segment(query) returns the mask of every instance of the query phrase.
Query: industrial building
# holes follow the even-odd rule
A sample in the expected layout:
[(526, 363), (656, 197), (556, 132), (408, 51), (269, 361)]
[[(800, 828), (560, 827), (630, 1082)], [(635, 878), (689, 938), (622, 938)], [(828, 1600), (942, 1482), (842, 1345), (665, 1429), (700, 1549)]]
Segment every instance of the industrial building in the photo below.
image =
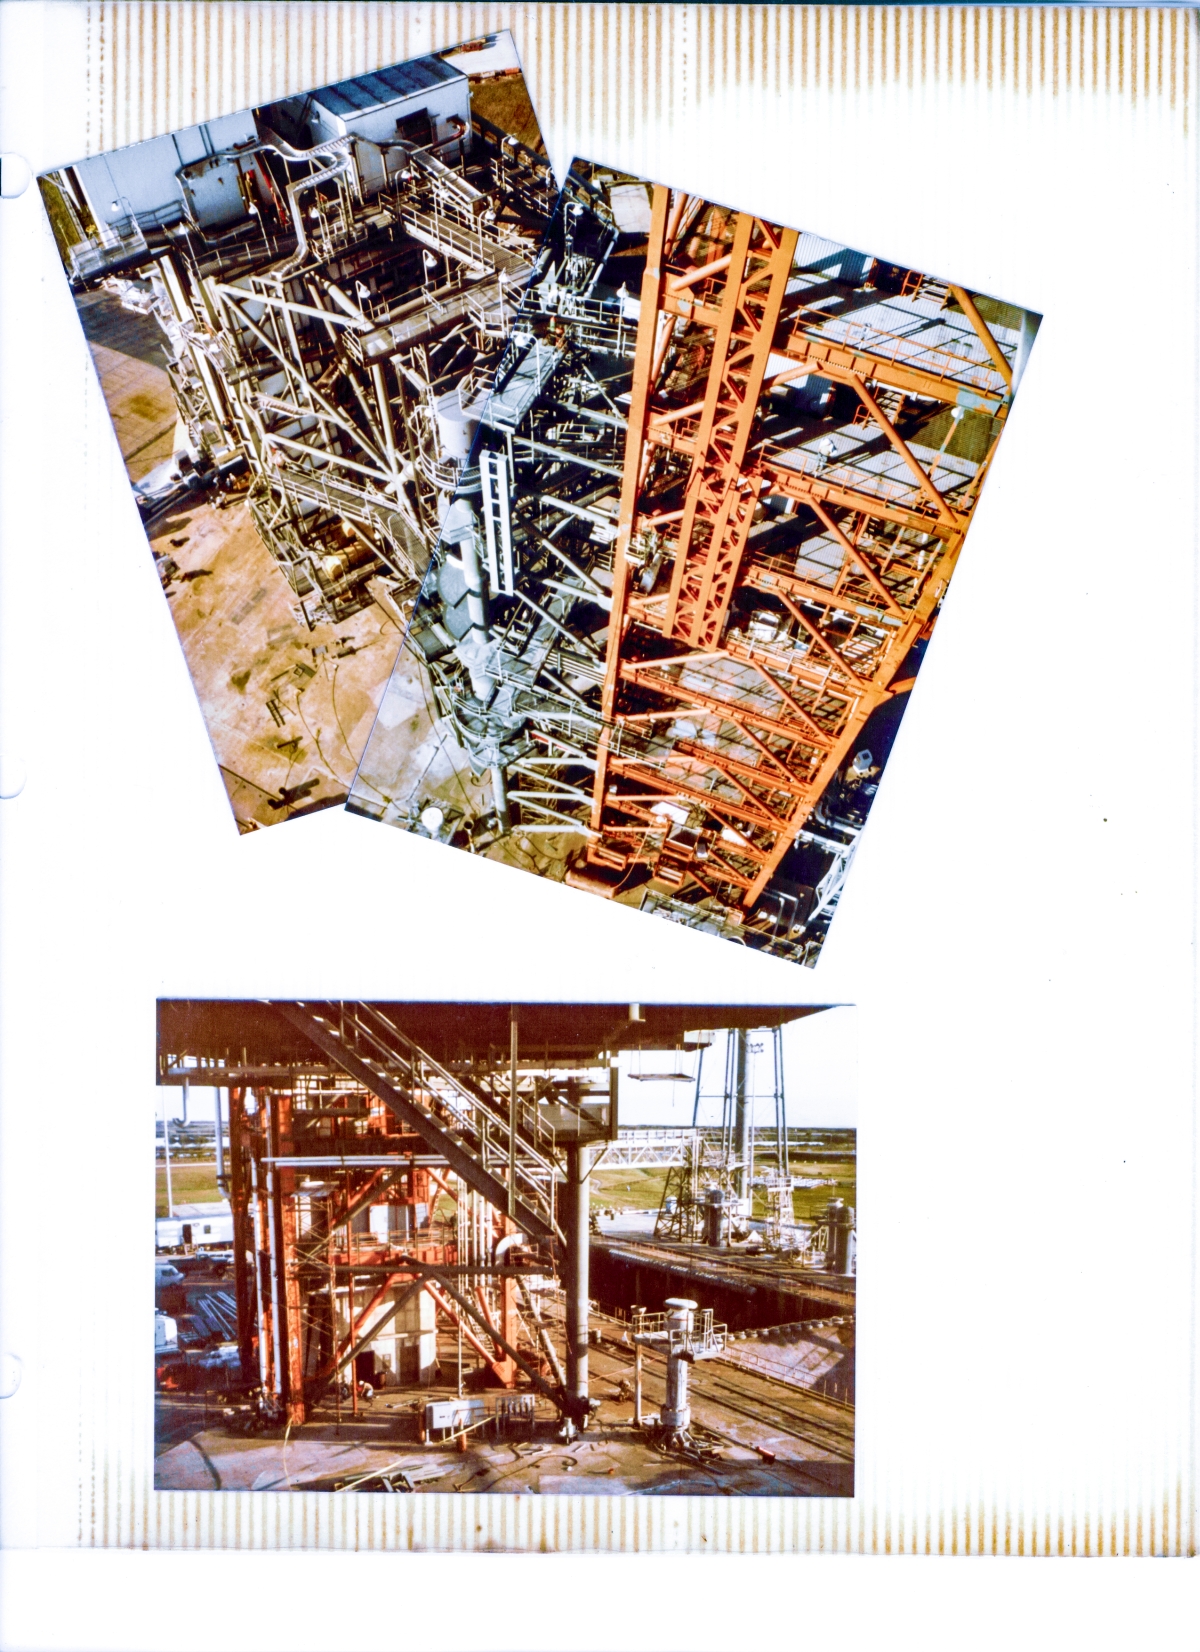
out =
[[(157, 1081), (219, 1088), (216, 1182), (231, 1206), (232, 1247), (176, 1246), (162, 1256), (156, 1303), (156, 1486), (383, 1491), (492, 1490), (847, 1495), (853, 1491), (854, 1208), (836, 1189), (853, 1194), (853, 1132), (798, 1132), (789, 1126), (778, 1057), (765, 1124), (746, 1077), (750, 1032), (777, 1053), (788, 1030), (821, 1007), (592, 1004), (299, 1003), (172, 1000), (159, 1002)], [(667, 1130), (622, 1127), (632, 1076), (678, 1078), (683, 1063), (696, 1087), (692, 1121)], [(655, 1166), (664, 1176), (657, 1210), (615, 1209), (614, 1182), (637, 1166)], [(703, 1074), (719, 1075), (720, 1126), (699, 1123)], [(846, 1182), (797, 1172), (837, 1160)], [(675, 1065), (631, 1076), (629, 1060), (645, 1057)], [(798, 1214), (792, 1189), (811, 1189), (810, 1215)]]
[(77, 162), (39, 182), (239, 825), (249, 830), (344, 798), (450, 499), (463, 475), (477, 422), (557, 193), (510, 38), (501, 34)]
[(672, 189), (576, 162), (480, 423), (478, 458), (464, 478), (351, 795), (352, 810), (808, 965), (818, 954), (995, 452), (1038, 318), (954, 284)]

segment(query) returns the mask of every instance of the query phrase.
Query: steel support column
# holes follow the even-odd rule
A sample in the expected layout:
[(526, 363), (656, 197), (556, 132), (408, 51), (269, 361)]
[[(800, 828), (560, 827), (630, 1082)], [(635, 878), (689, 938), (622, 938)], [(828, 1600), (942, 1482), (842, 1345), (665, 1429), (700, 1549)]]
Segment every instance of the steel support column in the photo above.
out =
[(588, 1176), (592, 1154), (591, 1147), (574, 1144), (567, 1147), (567, 1176), (562, 1224), (566, 1237), (566, 1256), (564, 1274), (566, 1312), (567, 1392), (584, 1402), (588, 1397), (589, 1279), (590, 1243)]
[(737, 1191), (740, 1201), (750, 1198), (752, 1167), (750, 1163), (751, 1123), (751, 1110), (747, 1093), (747, 1037), (745, 1029), (732, 1030), (730, 1036), (734, 1044), (732, 1070), (735, 1134), (734, 1151), (737, 1168)]
[(230, 1133), (229, 1176), (229, 1196), (232, 1216), (234, 1279), (237, 1308), (239, 1356), (243, 1382), (250, 1388), (258, 1381), (254, 1347), (255, 1329), (251, 1268), (255, 1265), (255, 1244), (249, 1209), (250, 1195), (246, 1159), (244, 1100), (242, 1089), (230, 1088), (228, 1113)]
[[(303, 1370), (304, 1341), (298, 1246), (298, 1218), (296, 1206), (296, 1170), (289, 1168), (278, 1168), (278, 1189), (280, 1248), (279, 1267), (282, 1278), (282, 1319), (280, 1345), (284, 1352), (284, 1395), (287, 1421), (295, 1426), (306, 1422), (308, 1414), (304, 1391)], [(292, 1145), (292, 1094), (283, 1090), (274, 1096), (280, 1150)]]

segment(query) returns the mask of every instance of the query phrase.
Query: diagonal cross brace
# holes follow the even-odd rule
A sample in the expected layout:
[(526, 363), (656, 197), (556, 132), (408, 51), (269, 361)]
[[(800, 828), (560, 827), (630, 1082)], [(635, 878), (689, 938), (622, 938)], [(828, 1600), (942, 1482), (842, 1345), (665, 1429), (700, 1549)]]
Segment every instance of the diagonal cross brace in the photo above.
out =
[(413, 1262), (413, 1269), (420, 1272), (424, 1280), (431, 1281), (463, 1311), (479, 1324), (508, 1357), (524, 1372), (533, 1386), (556, 1405), (562, 1413), (580, 1420), (588, 1414), (590, 1409), (587, 1399), (568, 1392), (563, 1388), (547, 1382), (538, 1370), (499, 1332), (490, 1325), (479, 1309), (453, 1286), (442, 1271), (431, 1265)]
[[(273, 1002), (271, 1006), (329, 1056), (339, 1066), (373, 1093), (399, 1120), (417, 1133), (432, 1151), (445, 1158), (451, 1168), (498, 1210), (508, 1209), (508, 1189), (407, 1096), (346, 1047), (306, 1005)], [(522, 1231), (547, 1243), (561, 1241), (561, 1235), (537, 1212), (517, 1198), (512, 1215)]]

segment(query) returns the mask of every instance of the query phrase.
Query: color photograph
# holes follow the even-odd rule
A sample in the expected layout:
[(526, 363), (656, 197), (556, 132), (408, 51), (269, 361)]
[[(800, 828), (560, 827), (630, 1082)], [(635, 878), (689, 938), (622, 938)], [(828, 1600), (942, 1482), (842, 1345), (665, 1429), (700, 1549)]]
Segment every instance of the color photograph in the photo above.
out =
[(239, 830), (255, 829), (344, 801), (557, 194), (511, 36), (503, 32), (78, 162), (40, 177), (41, 192)]
[(650, 1004), (332, 1003), (160, 1000), (158, 1007), (159, 1110), (155, 1266), (156, 1488), (213, 1490), (843, 1496), (853, 1495), (856, 1247), (855, 1010), (843, 1007)]
[(963, 287), (691, 195), (576, 161), (480, 423), (478, 450), (461, 484), (351, 793), (350, 809), (587, 892), (811, 966), (820, 952), (1013, 400), (1039, 317)]

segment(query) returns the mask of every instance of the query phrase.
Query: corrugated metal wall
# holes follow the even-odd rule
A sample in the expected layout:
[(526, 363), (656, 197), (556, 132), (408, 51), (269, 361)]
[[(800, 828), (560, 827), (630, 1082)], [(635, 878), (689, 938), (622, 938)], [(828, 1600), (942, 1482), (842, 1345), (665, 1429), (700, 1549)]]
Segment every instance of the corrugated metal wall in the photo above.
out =
[(719, 119), (748, 94), (768, 97), (811, 88), (846, 95), (892, 86), (917, 93), (972, 86), (1033, 99), (1098, 91), (1130, 103), (1163, 99), (1186, 126), (1193, 97), (1195, 18), (1184, 9), (1040, 7), (549, 4), (538, 5), (327, 3), (189, 3), (104, 3), (87, 6), (88, 55), (93, 77), (88, 152), (112, 147), (503, 27), (514, 32), (545, 133), (554, 144), (585, 133), (593, 151), (610, 151), (702, 104)]

